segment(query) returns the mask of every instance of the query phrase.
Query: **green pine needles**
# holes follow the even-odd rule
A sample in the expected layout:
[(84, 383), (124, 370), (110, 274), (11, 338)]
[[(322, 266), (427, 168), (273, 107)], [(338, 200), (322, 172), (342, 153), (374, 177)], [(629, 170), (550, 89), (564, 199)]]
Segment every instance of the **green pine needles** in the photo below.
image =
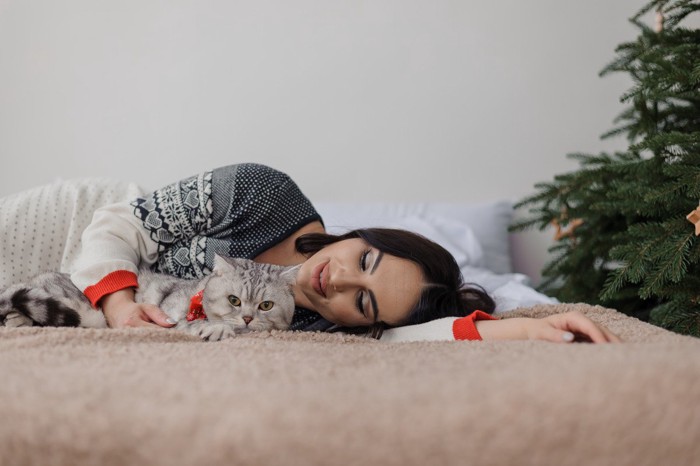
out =
[[(553, 181), (534, 185), (537, 192), (515, 206), (529, 208), (529, 217), (511, 227), (513, 231), (534, 227), (545, 229), (551, 224), (559, 225), (566, 232), (550, 250), (554, 258), (544, 268), (541, 290), (566, 302), (584, 302), (611, 307), (676, 332), (700, 336), (700, 237), (695, 236), (695, 226), (686, 218), (700, 203), (700, 30), (684, 27), (687, 18), (700, 12), (700, 0), (656, 0), (645, 5), (630, 21), (639, 28), (640, 34), (635, 42), (623, 43), (616, 48), (617, 57), (601, 71), (601, 76), (616, 72), (630, 73), (634, 85), (620, 100), (629, 105), (615, 120), (616, 127), (601, 137), (626, 135), (630, 145), (627, 151), (600, 155), (568, 154), (581, 163), (578, 171), (555, 176)], [(649, 12), (656, 13), (656, 23), (653, 28), (643, 24), (639, 17)]]

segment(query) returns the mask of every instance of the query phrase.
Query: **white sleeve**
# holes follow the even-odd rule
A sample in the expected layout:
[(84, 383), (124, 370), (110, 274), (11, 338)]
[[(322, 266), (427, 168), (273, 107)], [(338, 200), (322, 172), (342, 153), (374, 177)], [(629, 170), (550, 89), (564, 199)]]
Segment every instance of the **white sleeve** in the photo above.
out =
[(420, 324), (393, 328), (385, 330), (379, 341), (392, 343), (397, 342), (424, 341), (446, 341), (444, 340), (454, 341), (453, 326), (454, 321), (459, 317), (445, 317)]
[(136, 286), (136, 276), (140, 266), (153, 264), (172, 252), (174, 243), (189, 241), (207, 229), (212, 221), (212, 209), (210, 200), (212, 171), (208, 171), (186, 178), (145, 195), (107, 206), (96, 210), (91, 222), (82, 235), (82, 250), (71, 275), (74, 284), (86, 294), (94, 304), (104, 295), (129, 286)]
[(150, 238), (150, 233), (143, 226), (142, 221), (133, 214), (134, 207), (126, 201), (103, 207), (95, 211), (92, 221), (84, 231), (81, 239), (82, 245), (82, 251), (76, 262), (71, 278), (77, 287), (82, 290), (98, 282), (110, 273), (122, 270), (137, 274), (139, 265), (144, 263), (151, 264), (158, 258), (158, 244)]

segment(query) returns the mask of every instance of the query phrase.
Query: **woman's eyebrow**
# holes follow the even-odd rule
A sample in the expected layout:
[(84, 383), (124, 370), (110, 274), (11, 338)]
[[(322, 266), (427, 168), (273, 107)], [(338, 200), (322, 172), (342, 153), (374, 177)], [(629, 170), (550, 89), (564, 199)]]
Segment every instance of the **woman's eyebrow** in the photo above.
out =
[[(378, 322), (378, 316), (379, 312), (378, 311), (376, 297), (373, 291), (369, 289), (369, 295), (372, 306), (374, 317), (374, 323)], [(384, 255), (383, 251), (379, 251), (376, 259), (370, 271), (370, 275), (374, 273), (378, 265), (381, 261)]]
[(379, 252), (376, 259), (370, 272), (370, 274), (373, 274), (375, 271), (378, 265), (381, 261), (382, 259), (384, 254), (383, 251), (379, 251)]

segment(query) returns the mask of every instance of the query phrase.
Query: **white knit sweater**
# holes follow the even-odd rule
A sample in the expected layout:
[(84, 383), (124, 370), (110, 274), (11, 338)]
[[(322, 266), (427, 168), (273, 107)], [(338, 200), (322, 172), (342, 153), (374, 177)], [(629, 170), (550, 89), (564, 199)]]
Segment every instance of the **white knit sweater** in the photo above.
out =
[(59, 270), (70, 273), (80, 252), (80, 238), (83, 231), (90, 222), (94, 212), (99, 207), (116, 202), (130, 200), (144, 194), (136, 184), (98, 178), (97, 179), (57, 180), (50, 184), (25, 191), (0, 199), (0, 288), (24, 281), (42, 272)]

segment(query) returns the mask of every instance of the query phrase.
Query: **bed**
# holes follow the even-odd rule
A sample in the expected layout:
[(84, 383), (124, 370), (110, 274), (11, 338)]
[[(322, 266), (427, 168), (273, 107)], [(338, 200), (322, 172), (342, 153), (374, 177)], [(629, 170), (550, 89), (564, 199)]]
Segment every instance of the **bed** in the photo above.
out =
[(0, 328), (0, 464), (5, 465), (113, 465), (247, 465), (270, 464), (311, 465), (393, 464), (558, 465), (602, 464), (621, 465), (695, 464), (700, 455), (700, 404), (695, 399), (700, 390), (700, 340), (672, 333), (605, 308), (558, 302), (531, 289), (527, 277), (512, 271), (506, 227), (512, 211), (508, 202), (476, 204), (343, 204), (319, 202), (319, 208), (330, 230), (369, 224), (409, 228), (438, 240), (454, 253), (467, 279), (481, 284), (496, 297), (499, 317), (528, 316), (533, 318), (576, 309), (612, 329), (626, 341), (622, 345), (558, 344), (533, 341), (497, 342), (439, 341), (387, 342), (340, 334), (281, 332), (252, 334), (211, 344), (174, 331), (47, 328)]

